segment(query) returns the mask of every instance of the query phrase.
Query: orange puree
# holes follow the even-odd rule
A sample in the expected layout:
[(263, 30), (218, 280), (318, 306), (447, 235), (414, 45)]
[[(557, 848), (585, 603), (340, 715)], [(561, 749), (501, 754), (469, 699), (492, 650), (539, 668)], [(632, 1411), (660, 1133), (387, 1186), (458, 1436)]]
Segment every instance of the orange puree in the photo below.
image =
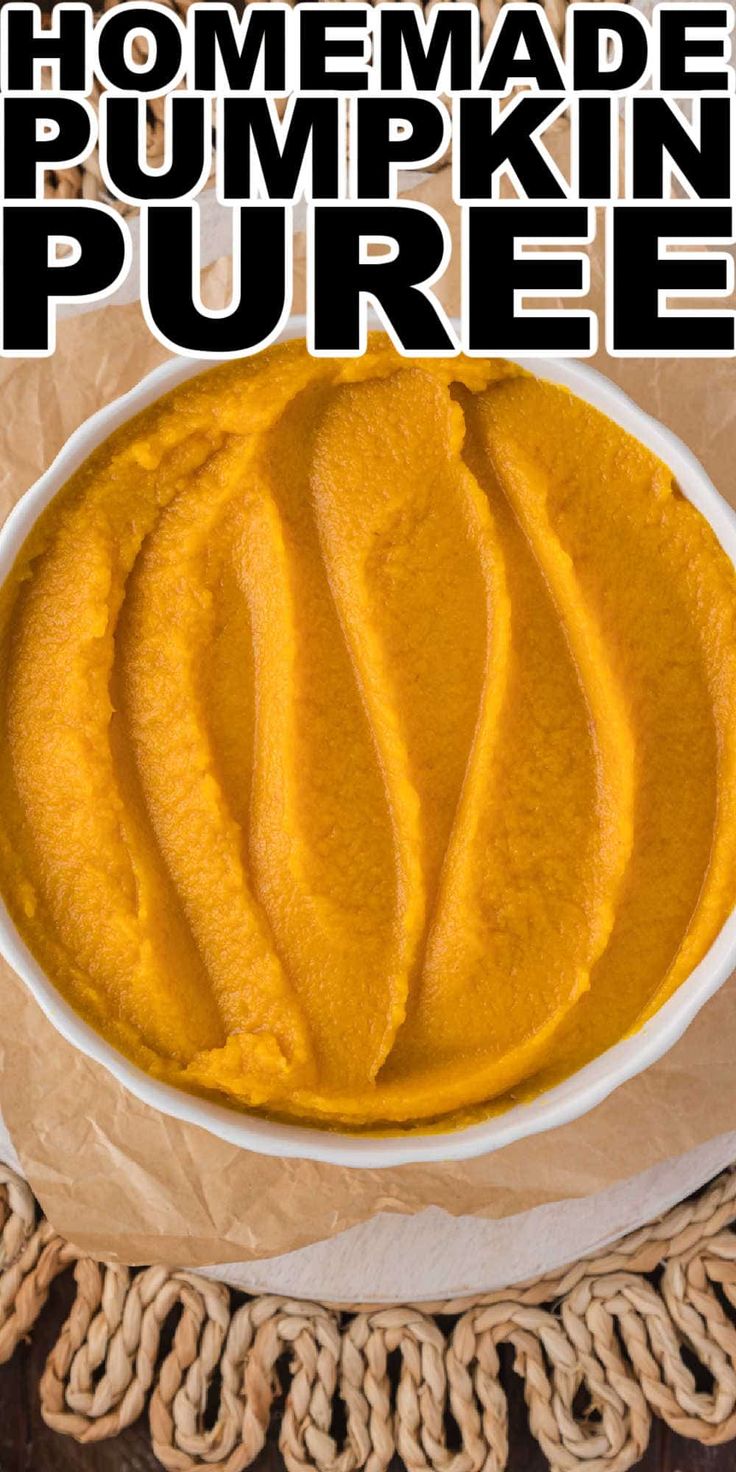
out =
[(283, 1116), (377, 1128), (447, 1117), (546, 1086), (630, 1031), (665, 1000), (704, 955), (733, 906), (736, 892), (736, 573), (707, 525), (653, 454), (585, 402), (502, 361), (405, 360), (377, 333), (360, 360), (312, 360), (298, 341), (192, 379), (112, 436), (87, 461), (40, 518), (0, 596), (0, 888), (19, 930), (59, 990), (90, 1023), (148, 1072), (182, 1087)]

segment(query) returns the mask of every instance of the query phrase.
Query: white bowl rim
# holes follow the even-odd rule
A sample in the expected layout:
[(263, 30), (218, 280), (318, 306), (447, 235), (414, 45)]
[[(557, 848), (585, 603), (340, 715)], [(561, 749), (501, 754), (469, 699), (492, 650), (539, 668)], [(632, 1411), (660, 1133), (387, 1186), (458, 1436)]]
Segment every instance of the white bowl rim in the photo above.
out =
[[(0, 953), (19, 976), (54, 1027), (74, 1047), (102, 1066), (138, 1099), (168, 1115), (204, 1129), (236, 1147), (272, 1156), (305, 1159), (344, 1166), (375, 1169), (415, 1163), (470, 1159), (579, 1118), (666, 1053), (736, 967), (736, 909), (732, 912), (704, 958), (659, 1011), (636, 1033), (615, 1044), (567, 1078), (530, 1101), (514, 1104), (502, 1113), (463, 1128), (384, 1136), (364, 1135), (273, 1120), (227, 1107), (152, 1078), (118, 1051), (79, 1017), (52, 984), (25, 944), (0, 899)], [(682, 490), (707, 519), (731, 561), (736, 565), (736, 514), (724, 500), (695, 456), (674, 433), (643, 411), (620, 388), (584, 361), (503, 355), (543, 379), (566, 386), (579, 397), (601, 410), (665, 461)], [(84, 421), (71, 435), (43, 475), (21, 496), (0, 530), (0, 584), (7, 578), (34, 522), (84, 459), (119, 426), (183, 381), (214, 366), (211, 359), (171, 358), (146, 375), (138, 384)], [(305, 318), (295, 314), (281, 331), (278, 341), (305, 335)]]

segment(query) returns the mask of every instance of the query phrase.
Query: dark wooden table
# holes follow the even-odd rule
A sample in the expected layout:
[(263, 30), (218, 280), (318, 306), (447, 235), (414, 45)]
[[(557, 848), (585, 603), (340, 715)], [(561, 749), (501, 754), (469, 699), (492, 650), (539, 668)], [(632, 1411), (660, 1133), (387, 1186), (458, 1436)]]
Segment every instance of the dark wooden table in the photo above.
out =
[[(73, 1293), (73, 1285), (68, 1275), (54, 1283), (51, 1298), (28, 1344), (20, 1346), (10, 1364), (0, 1368), (0, 1472), (162, 1472), (150, 1448), (145, 1417), (116, 1439), (85, 1447), (46, 1428), (38, 1408), (38, 1383), (46, 1357), (67, 1314)], [(706, 1449), (671, 1434), (656, 1420), (647, 1454), (640, 1466), (641, 1472), (733, 1472), (736, 1467), (736, 1442), (720, 1448)], [(511, 1448), (509, 1472), (548, 1472), (547, 1464), (527, 1428), (520, 1382), (510, 1373), (504, 1379), (510, 1392)], [(275, 1444), (271, 1444), (255, 1465), (254, 1472), (280, 1472), (283, 1465)]]

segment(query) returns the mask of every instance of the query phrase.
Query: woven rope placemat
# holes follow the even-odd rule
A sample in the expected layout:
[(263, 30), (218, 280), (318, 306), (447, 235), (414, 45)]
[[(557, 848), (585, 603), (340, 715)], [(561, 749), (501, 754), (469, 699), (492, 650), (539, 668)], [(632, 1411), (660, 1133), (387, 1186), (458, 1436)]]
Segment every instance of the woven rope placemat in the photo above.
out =
[[(508, 1460), (507, 1405), (498, 1351), (502, 1343), (513, 1346), (515, 1372), (522, 1377), (530, 1428), (554, 1472), (620, 1472), (635, 1465), (646, 1449), (653, 1414), (681, 1435), (712, 1445), (736, 1437), (736, 1279), (736, 1166), (717, 1178), (703, 1192), (599, 1254), (545, 1278), (470, 1301), (361, 1310), (267, 1296), (246, 1298), (188, 1271), (100, 1264), (64, 1241), (38, 1213), (28, 1185), (0, 1165), (0, 1363), (6, 1362), (34, 1326), (57, 1275), (73, 1269), (77, 1294), (39, 1383), (42, 1415), (49, 1426), (86, 1444), (112, 1437), (148, 1410), (152, 1448), (164, 1467), (180, 1472), (214, 1466), (233, 1472), (249, 1467), (264, 1446), (277, 1396), (280, 1419), (279, 1446), (289, 1472), (383, 1472), (396, 1453), (411, 1472), (503, 1472)], [(175, 1323), (169, 1348), (161, 1349), (166, 1325)]]

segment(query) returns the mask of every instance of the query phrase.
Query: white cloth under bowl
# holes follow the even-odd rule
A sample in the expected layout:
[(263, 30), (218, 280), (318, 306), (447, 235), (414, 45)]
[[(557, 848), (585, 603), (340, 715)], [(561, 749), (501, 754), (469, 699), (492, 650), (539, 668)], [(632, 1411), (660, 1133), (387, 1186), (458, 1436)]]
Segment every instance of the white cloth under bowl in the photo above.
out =
[[(412, 1216), (382, 1214), (333, 1238), (281, 1256), (245, 1264), (214, 1265), (201, 1272), (243, 1290), (342, 1302), (397, 1302), (469, 1296), (541, 1275), (602, 1247), (665, 1212), (736, 1159), (736, 1133), (724, 1134), (676, 1159), (658, 1165), (594, 1196), (546, 1205), (495, 1222), (451, 1215), (435, 1207)], [(6, 1127), (0, 1115), (0, 1160), (22, 1174), (22, 1167)]]

